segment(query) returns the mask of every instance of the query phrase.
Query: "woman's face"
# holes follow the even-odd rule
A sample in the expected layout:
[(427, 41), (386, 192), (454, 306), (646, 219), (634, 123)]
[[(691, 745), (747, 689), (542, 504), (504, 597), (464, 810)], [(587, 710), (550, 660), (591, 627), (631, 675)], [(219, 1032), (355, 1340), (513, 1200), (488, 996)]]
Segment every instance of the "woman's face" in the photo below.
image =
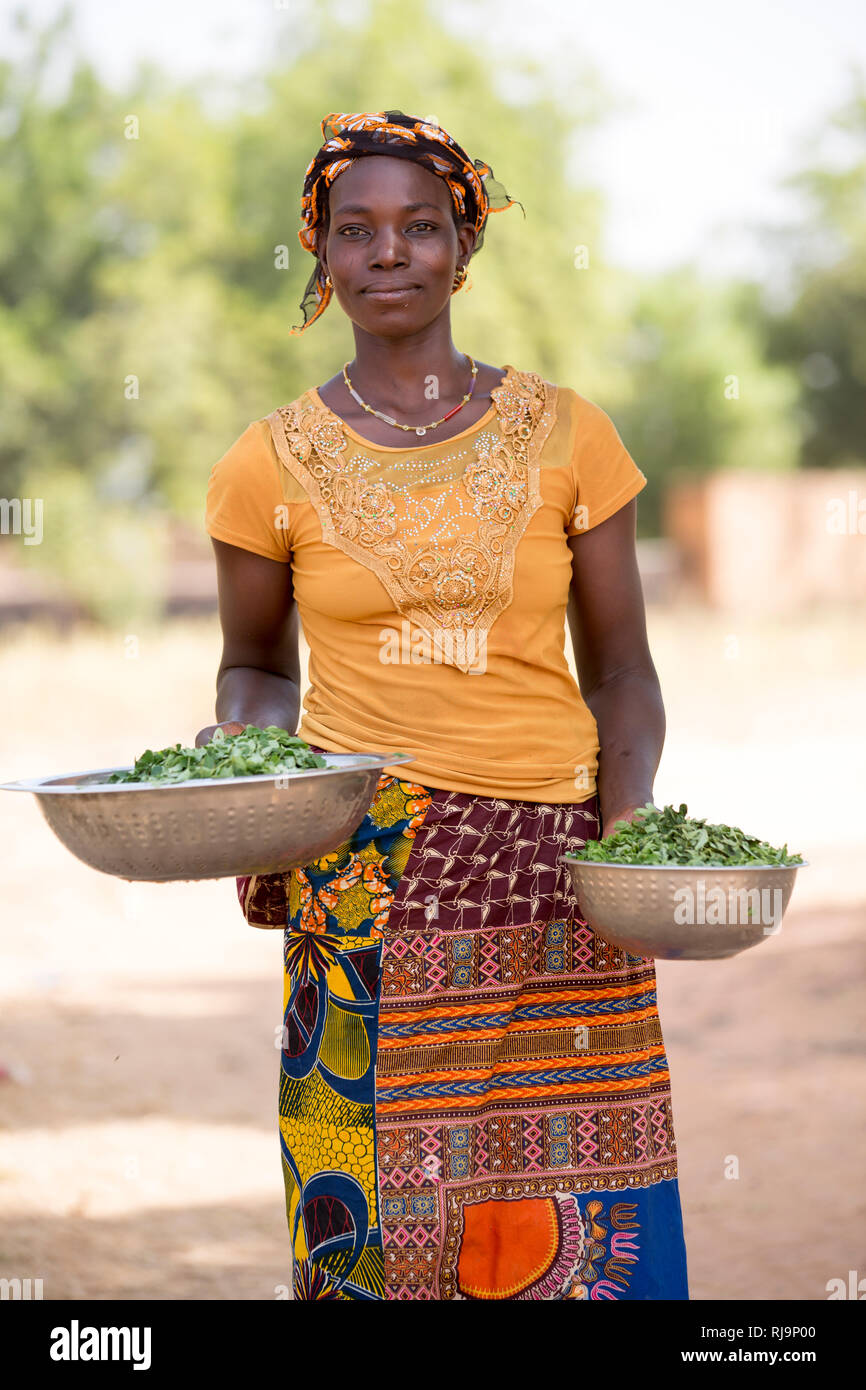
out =
[(318, 251), (333, 284), (333, 293), (354, 324), (376, 336), (403, 337), (429, 325), (449, 303), (456, 266), (466, 262), (476, 238), (469, 224), (455, 225), (451, 195), (444, 180), (413, 161), (380, 155), (360, 158), (334, 181), (329, 190), (329, 223)]

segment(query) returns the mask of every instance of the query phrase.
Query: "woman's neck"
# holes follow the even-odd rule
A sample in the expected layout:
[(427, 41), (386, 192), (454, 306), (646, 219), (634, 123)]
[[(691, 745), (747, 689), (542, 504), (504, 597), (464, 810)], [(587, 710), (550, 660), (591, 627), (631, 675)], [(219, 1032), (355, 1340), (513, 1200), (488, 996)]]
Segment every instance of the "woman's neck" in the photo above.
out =
[(436, 401), (456, 402), (469, 390), (472, 380), (467, 354), (458, 350), (451, 339), (450, 326), (447, 322), (443, 325), (432, 324), (422, 333), (398, 340), (373, 336), (355, 327), (355, 359), (346, 367), (352, 385), (363, 399), (385, 413), (394, 414), (399, 418), (436, 414)]

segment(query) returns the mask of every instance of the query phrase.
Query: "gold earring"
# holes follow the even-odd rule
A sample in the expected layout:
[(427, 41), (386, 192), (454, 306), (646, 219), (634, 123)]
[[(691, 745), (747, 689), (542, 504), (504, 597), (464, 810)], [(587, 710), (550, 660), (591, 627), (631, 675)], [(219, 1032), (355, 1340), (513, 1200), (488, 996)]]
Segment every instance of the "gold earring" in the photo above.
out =
[(328, 288), (332, 287), (332, 282), (330, 276), (331, 275), (327, 275), (325, 283), (325, 287)]
[(459, 290), (465, 282), (467, 274), (467, 266), (459, 266), (456, 271), (453, 281), (453, 292)]

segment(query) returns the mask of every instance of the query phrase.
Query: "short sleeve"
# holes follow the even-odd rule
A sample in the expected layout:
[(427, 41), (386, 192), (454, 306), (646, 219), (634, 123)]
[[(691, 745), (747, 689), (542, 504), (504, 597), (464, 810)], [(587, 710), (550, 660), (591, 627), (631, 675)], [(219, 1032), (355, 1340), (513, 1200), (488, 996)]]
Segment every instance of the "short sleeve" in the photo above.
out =
[(211, 537), (278, 561), (290, 562), (291, 554), (287, 507), (280, 476), (282, 467), (274, 449), (267, 421), (257, 421), (250, 424), (212, 468), (208, 482), (205, 515), (205, 529)]
[(631, 457), (611, 419), (600, 406), (572, 391), (574, 415), (571, 449), (572, 480), (574, 487), (573, 509), (565, 531), (568, 536), (575, 536), (600, 524), (611, 516), (640, 492), (647, 482), (647, 478)]

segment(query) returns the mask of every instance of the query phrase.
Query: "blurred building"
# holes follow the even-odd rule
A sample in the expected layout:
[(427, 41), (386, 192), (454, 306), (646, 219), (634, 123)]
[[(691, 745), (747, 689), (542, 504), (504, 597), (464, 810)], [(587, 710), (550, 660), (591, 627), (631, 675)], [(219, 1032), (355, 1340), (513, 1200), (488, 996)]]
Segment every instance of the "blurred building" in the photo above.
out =
[(866, 469), (825, 470), (813, 469), (786, 474), (763, 474), (747, 471), (727, 471), (669, 486), (664, 499), (664, 527), (678, 558), (678, 588), (716, 608), (784, 614), (818, 602), (856, 603), (866, 600)]

